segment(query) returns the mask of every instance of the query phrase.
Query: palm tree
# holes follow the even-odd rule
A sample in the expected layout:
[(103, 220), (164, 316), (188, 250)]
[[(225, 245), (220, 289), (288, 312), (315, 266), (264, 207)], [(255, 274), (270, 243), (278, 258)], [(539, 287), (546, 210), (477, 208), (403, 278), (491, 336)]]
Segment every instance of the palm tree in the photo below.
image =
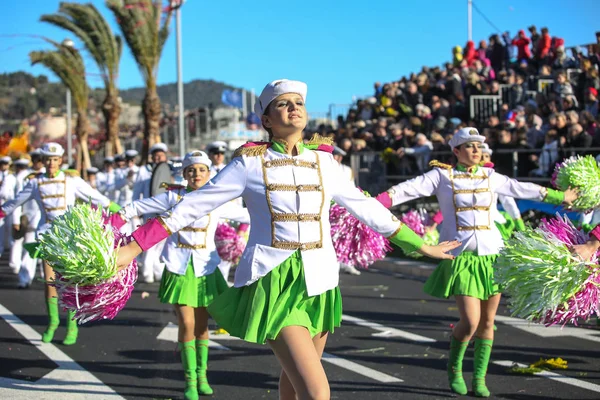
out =
[(83, 60), (79, 51), (65, 41), (61, 44), (48, 39), (44, 39), (55, 46), (56, 50), (40, 51), (35, 51), (28, 53), (32, 64), (33, 65), (40, 63), (55, 73), (66, 87), (71, 91), (77, 111), (77, 121), (75, 129), (76, 136), (78, 140), (78, 149), (76, 163), (76, 169), (85, 174), (86, 169), (91, 166), (88, 148), (89, 122), (87, 113), (88, 109), (88, 101), (89, 89), (85, 77), (85, 69)]
[(107, 6), (114, 14), (124, 37), (133, 55), (145, 81), (146, 91), (142, 105), (145, 125), (144, 130), (144, 141), (142, 151), (142, 160), (146, 162), (149, 147), (155, 143), (160, 142), (159, 122), (161, 111), (160, 100), (157, 94), (156, 84), (158, 71), (158, 67), (162, 51), (169, 34), (169, 25), (172, 12), (170, 8), (166, 8), (166, 16), (162, 19), (162, 0), (107, 0)]
[(62, 2), (59, 7), (58, 13), (43, 15), (39, 19), (69, 31), (76, 35), (83, 43), (97, 65), (105, 85), (106, 95), (102, 105), (102, 109), (105, 120), (107, 139), (105, 150), (108, 157), (122, 152), (122, 147), (119, 138), (119, 126), (118, 121), (121, 110), (116, 82), (118, 76), (120, 59), (122, 51), (122, 40), (120, 36), (114, 35), (109, 25), (94, 5)]

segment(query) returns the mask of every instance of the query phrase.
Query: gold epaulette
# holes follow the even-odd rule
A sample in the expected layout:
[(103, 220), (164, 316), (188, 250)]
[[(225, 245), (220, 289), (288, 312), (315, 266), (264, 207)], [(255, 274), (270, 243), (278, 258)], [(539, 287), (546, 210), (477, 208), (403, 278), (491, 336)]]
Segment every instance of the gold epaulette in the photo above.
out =
[(33, 172), (31, 173), (25, 177), (25, 180), (29, 180), (34, 178), (37, 177), (37, 176), (43, 174), (38, 172), (37, 172)]
[(168, 190), (176, 190), (185, 189), (185, 186), (183, 185), (175, 184), (168, 182), (162, 182), (159, 186), (161, 187), (159, 188), (164, 188)]
[(79, 172), (76, 170), (71, 169), (67, 169), (62, 171), (67, 175), (65, 176), (74, 177), (79, 177), (81, 176)]
[(429, 164), (430, 167), (435, 167), (449, 170), (453, 168), (452, 166), (448, 164), (442, 163), (436, 160), (432, 160)]
[(332, 146), (334, 142), (333, 139), (332, 139), (328, 137), (324, 137), (317, 133), (314, 133), (311, 138), (306, 144), (307, 145), (319, 145), (323, 144)]
[(256, 157), (264, 155), (266, 153), (268, 146), (266, 143), (261, 145), (249, 146), (245, 146), (240, 147), (234, 152), (233, 157), (245, 156), (250, 157)]

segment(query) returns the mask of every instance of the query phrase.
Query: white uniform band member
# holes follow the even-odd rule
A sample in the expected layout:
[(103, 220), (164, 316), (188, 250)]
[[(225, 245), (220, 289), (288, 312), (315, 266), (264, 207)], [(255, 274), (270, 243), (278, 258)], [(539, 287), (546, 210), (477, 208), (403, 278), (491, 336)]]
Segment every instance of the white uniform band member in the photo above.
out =
[[(0, 157), (0, 204), (3, 204), (14, 198), (16, 185), (17, 185), (16, 178), (9, 170), (12, 160), (9, 156)], [(0, 222), (0, 256), (4, 251), (6, 246), (12, 246), (12, 218), (8, 218), (6, 221), (2, 220)], [(12, 271), (17, 274), (18, 270)]]

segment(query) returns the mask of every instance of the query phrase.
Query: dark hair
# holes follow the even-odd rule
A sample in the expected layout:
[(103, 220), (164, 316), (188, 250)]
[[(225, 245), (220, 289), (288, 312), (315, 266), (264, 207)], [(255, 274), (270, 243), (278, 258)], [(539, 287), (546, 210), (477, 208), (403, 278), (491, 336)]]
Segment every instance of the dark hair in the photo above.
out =
[[(269, 136), (269, 141), (271, 141), (273, 137), (273, 134), (271, 129), (264, 126), (264, 124), (262, 124), (262, 120), (261, 118), (261, 123), (263, 127), (267, 132)], [(268, 115), (271, 109), (271, 107), (272, 101), (271, 101), (264, 110), (263, 115), (263, 116)]]

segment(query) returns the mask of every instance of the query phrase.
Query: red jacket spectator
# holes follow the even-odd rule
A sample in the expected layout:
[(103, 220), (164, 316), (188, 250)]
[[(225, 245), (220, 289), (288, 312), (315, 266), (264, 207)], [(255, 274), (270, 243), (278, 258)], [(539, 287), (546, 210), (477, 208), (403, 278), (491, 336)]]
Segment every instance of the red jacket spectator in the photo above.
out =
[(529, 48), (530, 39), (526, 37), (524, 30), (520, 30), (517, 37), (512, 42), (513, 45), (517, 46), (518, 50), (518, 61), (527, 60), (531, 59), (531, 52)]
[(536, 54), (538, 59), (543, 59), (547, 57), (551, 48), (551, 38), (548, 32), (547, 28), (542, 28), (542, 35), (539, 40), (538, 45), (537, 53)]
[(464, 55), (463, 59), (467, 61), (467, 65), (470, 67), (477, 58), (477, 52), (474, 46), (474, 42), (472, 41), (468, 41), (466, 47), (464, 51)]

